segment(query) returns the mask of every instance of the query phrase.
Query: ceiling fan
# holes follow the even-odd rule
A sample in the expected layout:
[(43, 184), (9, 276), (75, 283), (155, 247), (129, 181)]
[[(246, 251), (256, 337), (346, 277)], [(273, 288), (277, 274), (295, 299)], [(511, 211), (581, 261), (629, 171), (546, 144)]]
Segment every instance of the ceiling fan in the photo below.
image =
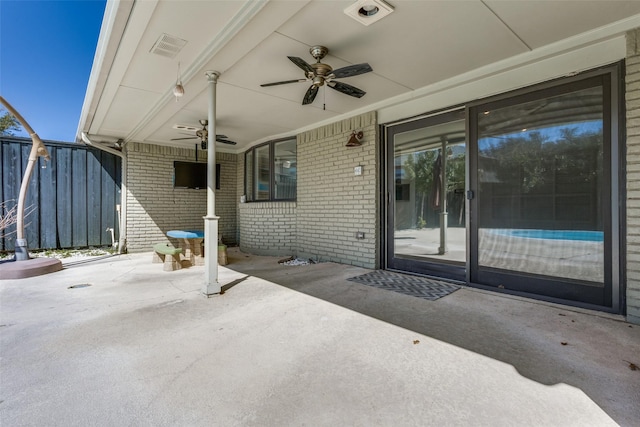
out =
[(310, 64), (298, 57), (288, 56), (291, 61), (305, 72), (306, 79), (299, 79), (287, 80), (259, 85), (262, 87), (266, 87), (285, 84), (312, 81), (312, 84), (305, 94), (302, 102), (303, 106), (312, 103), (317, 95), (319, 87), (325, 85), (344, 94), (359, 98), (365, 95), (365, 91), (345, 83), (333, 80), (334, 79), (355, 76), (373, 71), (368, 63), (357, 64), (344, 67), (334, 70), (331, 66), (320, 62), (328, 52), (328, 48), (321, 46), (312, 46), (308, 52), (318, 61), (316, 63)]
[[(204, 119), (198, 120), (203, 127), (204, 128), (196, 130), (195, 136), (188, 137), (182, 138), (174, 138), (170, 141), (182, 140), (195, 139), (201, 139), (201, 147), (203, 150), (207, 150), (208, 134), (208, 130), (207, 128), (208, 124), (208, 120)], [(226, 135), (216, 134), (216, 141), (222, 143), (232, 145), (236, 145), (235, 141), (228, 140)]]

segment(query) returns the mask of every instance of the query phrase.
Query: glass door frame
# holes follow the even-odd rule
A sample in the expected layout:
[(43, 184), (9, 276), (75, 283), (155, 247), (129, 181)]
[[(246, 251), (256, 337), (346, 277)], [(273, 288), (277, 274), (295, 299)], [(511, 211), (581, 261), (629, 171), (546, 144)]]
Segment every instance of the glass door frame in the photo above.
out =
[[(621, 153), (620, 122), (620, 112), (624, 111), (620, 100), (621, 86), (621, 66), (615, 65), (576, 76), (543, 84), (467, 104), (468, 153), (468, 188), (473, 196), (469, 202), (468, 255), (467, 283), (473, 286), (565, 304), (618, 313), (624, 305), (621, 300), (623, 281), (622, 277), (624, 252), (621, 243), (623, 239), (623, 201), (624, 165)], [(604, 172), (603, 203), (600, 207), (603, 211), (604, 233), (604, 288), (591, 289), (569, 279), (544, 279), (523, 273), (492, 270), (478, 266), (478, 237), (479, 188), (478, 175), (478, 138), (477, 117), (480, 112), (570, 92), (600, 84), (603, 90), (603, 142), (604, 146), (603, 161)], [(533, 287), (541, 290), (543, 294), (530, 292)], [(563, 286), (563, 291), (557, 292), (559, 286)]]
[[(382, 124), (378, 128), (383, 139), (380, 149), (382, 179), (380, 184), (381, 216), (380, 224), (382, 241), (380, 255), (382, 268), (459, 281), (473, 287), (530, 298), (613, 313), (624, 314), (626, 243), (626, 180), (624, 117), (624, 61), (615, 63), (569, 77), (564, 77), (494, 96), (458, 105), (442, 110), (392, 123)], [(478, 202), (475, 196), (478, 187), (477, 176), (477, 129), (474, 116), (485, 104), (506, 105), (515, 98), (522, 101), (540, 98), (540, 93), (558, 94), (571, 91), (570, 87), (581, 87), (587, 79), (601, 79), (603, 90), (603, 123), (607, 155), (604, 176), (607, 181), (606, 199), (600, 207), (606, 211), (605, 238), (605, 292), (603, 304), (595, 304), (570, 298), (544, 295), (524, 289), (505, 289), (495, 283), (491, 285), (482, 283), (482, 275), (478, 276), (478, 253), (477, 216)], [(466, 240), (466, 263), (463, 267), (434, 262), (419, 262), (393, 257), (394, 246), (395, 174), (393, 139), (395, 134), (457, 119), (461, 113), (464, 117), (466, 137), (465, 216)], [(505, 280), (527, 282), (532, 279), (523, 273), (512, 275)], [(561, 279), (556, 282), (549, 280), (548, 286), (566, 284), (567, 280)]]
[[(460, 107), (399, 123), (386, 125), (383, 128), (385, 139), (383, 146), (383, 160), (385, 175), (382, 186), (385, 209), (384, 208), (383, 233), (384, 237), (383, 264), (385, 269), (407, 272), (436, 277), (465, 283), (467, 276), (468, 254), (464, 264), (439, 262), (435, 258), (420, 260), (405, 258), (394, 257), (395, 245), (394, 237), (395, 231), (395, 169), (394, 136), (401, 133), (455, 121), (463, 120), (467, 123), (465, 107)], [(468, 229), (465, 233), (467, 254), (468, 252)], [(468, 214), (465, 213), (465, 229), (468, 227)], [(465, 175), (468, 173), (468, 160), (465, 160)], [(468, 200), (465, 199), (465, 211), (468, 212)], [(468, 178), (465, 176), (465, 187), (468, 187)], [(468, 135), (467, 128), (464, 135)], [(466, 145), (469, 138), (465, 138)], [(468, 148), (465, 149), (468, 154)]]

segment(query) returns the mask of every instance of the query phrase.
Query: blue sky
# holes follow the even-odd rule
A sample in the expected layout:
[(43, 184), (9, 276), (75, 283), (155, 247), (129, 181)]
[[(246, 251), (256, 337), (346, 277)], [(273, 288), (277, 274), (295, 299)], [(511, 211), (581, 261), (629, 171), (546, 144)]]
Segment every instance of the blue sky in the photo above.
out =
[[(65, 1), (43, 0), (0, 0), (0, 94), (19, 112), (42, 139), (69, 142), (74, 142), (87, 84), (89, 77), (106, 2), (102, 0), (69, 0)], [(29, 136), (22, 131), (18, 136)]]

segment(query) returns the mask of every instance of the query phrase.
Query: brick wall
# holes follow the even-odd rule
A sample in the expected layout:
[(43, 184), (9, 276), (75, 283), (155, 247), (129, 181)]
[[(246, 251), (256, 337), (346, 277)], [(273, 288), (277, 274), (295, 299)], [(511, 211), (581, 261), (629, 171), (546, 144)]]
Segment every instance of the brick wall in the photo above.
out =
[[(376, 224), (378, 224), (377, 191), (379, 183), (377, 174), (378, 140), (376, 136), (376, 113), (369, 113), (331, 124), (297, 135), (297, 202), (264, 202), (240, 203), (239, 211), (240, 249), (250, 253), (283, 256), (290, 255), (322, 261), (330, 261), (372, 268), (377, 268), (379, 239)], [(344, 147), (353, 130), (362, 130), (364, 134), (362, 147)], [(238, 194), (243, 195), (243, 190), (244, 156), (238, 162)], [(354, 166), (362, 166), (362, 176), (354, 175)], [(356, 232), (364, 232), (365, 239), (356, 239)]]
[[(245, 174), (245, 154), (237, 155), (236, 174), (236, 203), (239, 203), (240, 199), (245, 193), (244, 189), (245, 181), (244, 172)], [(236, 242), (240, 242), (241, 226), (241, 221), (240, 217), (241, 213), (241, 209), (239, 207), (236, 211), (237, 226), (236, 231)]]
[[(127, 247), (130, 252), (150, 251), (154, 243), (169, 241), (165, 233), (172, 229), (203, 229), (204, 223), (203, 217), (206, 213), (206, 190), (173, 188), (173, 161), (194, 161), (196, 150), (139, 143), (131, 143), (126, 146), (128, 162), (127, 193)], [(223, 237), (223, 241), (228, 244), (236, 244), (237, 216), (236, 212), (237, 200), (237, 155), (228, 153), (216, 153), (216, 162), (221, 164), (221, 189), (216, 191), (216, 214), (220, 217), (219, 230)], [(206, 160), (206, 151), (199, 152), (199, 159)]]
[(626, 82), (626, 108), (627, 142), (626, 148), (627, 162), (627, 266), (627, 320), (640, 325), (640, 28), (627, 32), (627, 51), (625, 84)]
[(255, 202), (253, 203), (239, 203), (240, 229), (240, 249), (244, 252), (261, 255), (280, 256), (290, 256), (295, 254), (296, 230), (296, 202)]
[[(296, 251), (298, 256), (321, 261), (331, 261), (371, 268), (377, 268), (379, 238), (376, 225), (378, 221), (378, 139), (376, 135), (376, 115), (372, 112), (309, 131), (298, 135), (298, 142), (297, 233)], [(364, 133), (361, 147), (344, 147), (353, 129)], [(354, 175), (354, 166), (362, 166), (362, 176)], [(356, 239), (356, 232), (365, 232), (365, 239)]]
[[(238, 222), (237, 211), (238, 198), (237, 189), (237, 161), (238, 157), (244, 157), (236, 154), (216, 152), (216, 163), (221, 165), (220, 189), (216, 191), (216, 214), (220, 217), (219, 224), (219, 231), (225, 244), (233, 246), (238, 244), (237, 233), (237, 226)], [(206, 157), (206, 151), (204, 156)]]

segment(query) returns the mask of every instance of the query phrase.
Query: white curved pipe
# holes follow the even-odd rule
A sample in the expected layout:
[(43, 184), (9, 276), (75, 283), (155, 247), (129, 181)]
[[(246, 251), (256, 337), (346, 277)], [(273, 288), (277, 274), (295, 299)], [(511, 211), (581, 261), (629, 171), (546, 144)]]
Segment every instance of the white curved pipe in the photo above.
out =
[(122, 152), (98, 143), (94, 143), (85, 132), (81, 132), (81, 137), (83, 142), (88, 145), (117, 156), (122, 159), (121, 172), (121, 206), (120, 223), (119, 225), (120, 229), (118, 247), (118, 253), (122, 255), (126, 246), (127, 206), (126, 200), (127, 194), (127, 156)]
[(30, 152), (26, 169), (22, 179), (18, 200), (16, 216), (16, 230), (15, 257), (16, 261), (24, 261), (29, 259), (28, 248), (28, 244), (24, 232), (24, 216), (26, 195), (33, 170), (39, 156), (43, 156), (47, 162), (50, 159), (48, 151), (40, 138), (24, 118), (10, 103), (0, 96), (0, 103), (4, 105), (9, 112), (22, 124), (24, 130), (28, 132), (32, 140), (32, 147)]
[(112, 248), (114, 248), (115, 249), (117, 245), (115, 241), (114, 230), (114, 228), (110, 227), (105, 230), (106, 232), (110, 232), (112, 244)]

